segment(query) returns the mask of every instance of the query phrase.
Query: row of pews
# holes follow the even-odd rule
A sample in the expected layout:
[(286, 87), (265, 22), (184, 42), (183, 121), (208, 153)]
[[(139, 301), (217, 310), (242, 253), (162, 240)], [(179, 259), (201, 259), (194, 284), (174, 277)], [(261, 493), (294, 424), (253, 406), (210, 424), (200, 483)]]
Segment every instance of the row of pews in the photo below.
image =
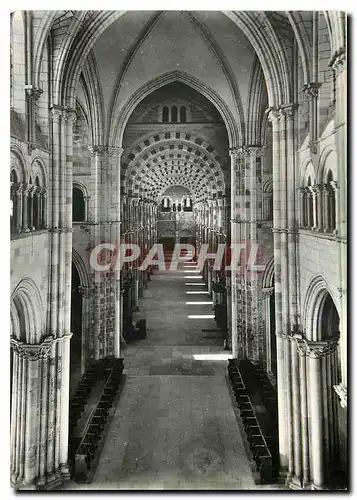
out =
[(239, 361), (235, 359), (230, 359), (228, 365), (228, 375), (231, 389), (235, 405), (235, 408), (239, 426), (245, 439), (246, 450), (251, 462), (251, 467), (257, 483), (265, 484), (274, 482), (273, 463), (273, 458), (262, 428), (254, 408), (249, 390), (243, 380), (239, 367)]
[[(123, 359), (110, 358), (93, 362), (82, 378), (70, 402), (70, 459), (73, 479), (79, 483), (89, 483), (93, 478), (111, 419), (115, 411), (123, 379)], [(93, 407), (87, 416), (84, 414), (89, 398), (95, 399)], [(85, 416), (85, 421), (79, 436), (77, 427), (78, 421)], [(99, 384), (99, 394), (96, 393)]]

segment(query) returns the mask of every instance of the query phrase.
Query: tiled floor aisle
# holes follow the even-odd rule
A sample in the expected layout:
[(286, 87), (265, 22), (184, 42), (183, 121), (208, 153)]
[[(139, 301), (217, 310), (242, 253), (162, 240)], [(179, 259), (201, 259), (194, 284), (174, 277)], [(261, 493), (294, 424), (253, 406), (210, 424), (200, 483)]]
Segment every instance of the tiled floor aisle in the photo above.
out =
[[(126, 380), (93, 481), (90, 485), (79, 485), (69, 482), (65, 489), (188, 489), (192, 490), (247, 489), (262, 489), (254, 484), (237, 424), (225, 379), (227, 360), (213, 361), (208, 358), (215, 354), (227, 357), (227, 352), (222, 350), (223, 341), (217, 332), (201, 332), (215, 329), (214, 319), (188, 319), (189, 314), (212, 314), (212, 304), (190, 305), (185, 302), (196, 302), (209, 301), (208, 295), (188, 292), (204, 291), (203, 281), (193, 277), (192, 267), (188, 265), (169, 275), (160, 271), (155, 275), (145, 292), (136, 318), (145, 317), (147, 321), (147, 339), (128, 346), (123, 350)], [(186, 283), (202, 283), (190, 286)]]

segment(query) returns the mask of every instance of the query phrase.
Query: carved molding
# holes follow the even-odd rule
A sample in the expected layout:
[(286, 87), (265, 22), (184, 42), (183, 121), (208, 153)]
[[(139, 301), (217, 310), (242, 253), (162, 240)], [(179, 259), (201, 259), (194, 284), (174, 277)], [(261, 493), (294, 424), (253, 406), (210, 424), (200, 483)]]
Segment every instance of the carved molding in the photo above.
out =
[(92, 156), (107, 156), (111, 157), (115, 156), (119, 157), (121, 156), (123, 152), (123, 148), (121, 147), (113, 147), (105, 145), (95, 145), (91, 146), (88, 146), (89, 151)]

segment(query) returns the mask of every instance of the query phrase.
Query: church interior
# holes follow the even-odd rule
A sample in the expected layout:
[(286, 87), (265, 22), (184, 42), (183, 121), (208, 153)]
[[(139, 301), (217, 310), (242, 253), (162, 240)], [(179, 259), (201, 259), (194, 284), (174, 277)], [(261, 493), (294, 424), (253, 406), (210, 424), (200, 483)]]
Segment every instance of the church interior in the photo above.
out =
[[(12, 487), (18, 490), (339, 490), (348, 488), (347, 374), (347, 15), (341, 11), (165, 11), (35, 10), (10, 13), (10, 196), (11, 200), (10, 353), (11, 386), (10, 473)], [(240, 266), (232, 266), (233, 254)]]

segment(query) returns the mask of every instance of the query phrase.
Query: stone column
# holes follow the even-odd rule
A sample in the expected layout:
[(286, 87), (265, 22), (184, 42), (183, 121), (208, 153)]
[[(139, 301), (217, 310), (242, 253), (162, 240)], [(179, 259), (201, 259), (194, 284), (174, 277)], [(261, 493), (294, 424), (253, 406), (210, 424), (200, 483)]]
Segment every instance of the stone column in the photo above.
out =
[[(229, 152), (231, 159), (231, 215), (230, 219), (231, 225), (231, 244), (237, 243), (238, 239), (238, 224), (237, 193), (237, 179), (238, 157), (238, 148), (231, 148)], [(237, 272), (231, 269), (231, 306), (232, 350), (232, 354), (233, 358), (238, 358), (238, 351), (237, 310), (238, 306), (237, 287)]]
[(270, 310), (270, 299), (274, 292), (274, 288), (262, 288), (263, 296), (264, 308), (265, 330), (265, 345), (266, 343), (265, 360), (266, 364), (265, 367), (268, 374), (272, 374), (272, 356), (271, 337), (271, 333)]
[(28, 185), (24, 185), (23, 194), (23, 201), (22, 222), (22, 232), (29, 232), (28, 221), (28, 199), (31, 188), (32, 187)]
[(28, 219), (28, 227), (30, 231), (33, 231), (35, 229), (34, 218), (34, 214), (33, 205), (34, 205), (33, 201), (35, 193), (36, 188), (35, 186), (31, 186), (30, 190), (29, 188), (28, 203), (28, 207), (30, 207), (30, 209)]
[(34, 197), (36, 197), (37, 208), (37, 212), (36, 217), (34, 220), (34, 224), (35, 229), (40, 229), (42, 226), (42, 219), (41, 215), (42, 211), (42, 195), (41, 188), (36, 186), (34, 194)]
[(49, 224), (48, 209), (48, 200), (47, 189), (48, 188), (44, 187), (42, 189), (41, 187), (42, 197), (42, 227), (44, 228), (48, 228)]
[(25, 185), (21, 184), (17, 187), (16, 193), (17, 211), (16, 229), (18, 233), (20, 233), (23, 227), (23, 204), (24, 186)]
[(302, 464), (302, 487), (307, 488), (310, 484), (310, 465), (309, 432), (309, 417), (308, 398), (310, 397), (307, 377), (306, 356), (306, 345), (301, 336), (295, 336), (297, 346), (299, 363), (299, 373), (300, 395), (300, 408), (299, 412), (301, 417), (301, 442)]
[(299, 216), (300, 228), (304, 228), (305, 226), (304, 215), (305, 217), (305, 210), (304, 193), (304, 189), (306, 188), (300, 187), (299, 190)]
[(287, 410), (286, 406), (287, 396), (286, 374), (285, 371), (286, 367), (285, 362), (283, 331), (282, 302), (282, 284), (281, 277), (282, 273), (281, 242), (281, 230), (282, 226), (281, 215), (281, 174), (280, 174), (282, 158), (284, 149), (281, 140), (281, 126), (279, 109), (271, 108), (268, 117), (273, 126), (273, 223), (274, 245), (274, 275), (275, 297), (275, 317), (277, 360), (277, 377), (279, 433), (279, 451), (280, 467), (282, 472), (288, 467), (289, 461), (289, 439), (287, 423)]
[(333, 204), (332, 208), (334, 212), (334, 217), (332, 220), (332, 224), (331, 226), (334, 233), (337, 234), (337, 222), (339, 218), (339, 192), (337, 184), (335, 181), (330, 181), (331, 188), (332, 190), (331, 195), (333, 198)]
[[(261, 220), (261, 210), (258, 204), (261, 199), (261, 194), (262, 190), (261, 181), (262, 164), (265, 151), (265, 147), (257, 147), (249, 146), (248, 150), (249, 156), (248, 158), (250, 179), (249, 178), (250, 206), (248, 212), (249, 216), (250, 236), (250, 250), (254, 244), (259, 249), (258, 228), (258, 224)], [(258, 262), (253, 262), (254, 268), (247, 268), (247, 280), (249, 284), (251, 300), (247, 302), (249, 307), (248, 314), (250, 337), (248, 344), (248, 354), (250, 359), (259, 359), (260, 355), (260, 350), (262, 330), (262, 319), (261, 294), (258, 288)]]
[(329, 230), (329, 194), (328, 185), (324, 184), (323, 185), (322, 197), (323, 199), (323, 228), (324, 232), (328, 232)]
[[(61, 390), (62, 374), (58, 364), (60, 359), (56, 352), (56, 345), (64, 340), (48, 336), (39, 344), (27, 344), (11, 337), (11, 345), (13, 353), (11, 435), (11, 481), (16, 489), (32, 489), (45, 486), (49, 487), (60, 483), (69, 471), (60, 466), (56, 453), (61, 437), (61, 424), (64, 420), (53, 420), (57, 405), (60, 413), (63, 409), (63, 400), (60, 396)], [(68, 419), (68, 415), (64, 414), (64, 418)], [(57, 367), (54, 371), (50, 367)]]
[(322, 199), (322, 184), (318, 184), (314, 186), (314, 187), (316, 199), (317, 221), (317, 230), (322, 232), (323, 228), (323, 220)]
[(336, 350), (338, 339), (328, 341), (322, 341), (318, 342), (306, 341), (306, 354), (308, 358), (308, 377), (310, 418), (311, 468), (312, 489), (324, 489), (327, 478), (325, 476), (325, 455), (326, 453), (324, 441), (324, 430), (323, 391), (323, 362), (323, 358)]
[[(338, 158), (338, 179), (334, 179), (338, 184), (338, 205), (336, 200), (336, 230), (339, 236), (339, 276), (340, 312), (340, 342), (341, 364), (341, 382), (339, 385), (339, 393), (342, 397), (341, 401), (341, 405), (347, 405), (347, 372), (348, 368), (347, 351), (347, 320), (348, 316), (347, 307), (347, 279), (348, 274), (347, 263), (347, 221), (348, 199), (347, 178), (348, 180), (347, 163), (347, 150), (346, 141), (348, 136), (347, 131), (347, 112), (348, 106), (347, 102), (348, 82), (346, 55), (346, 47), (343, 46), (339, 47), (335, 47), (336, 50), (330, 63), (335, 75), (335, 88), (336, 108), (335, 122), (336, 142)], [(345, 24), (347, 20), (342, 20), (341, 25)]]

